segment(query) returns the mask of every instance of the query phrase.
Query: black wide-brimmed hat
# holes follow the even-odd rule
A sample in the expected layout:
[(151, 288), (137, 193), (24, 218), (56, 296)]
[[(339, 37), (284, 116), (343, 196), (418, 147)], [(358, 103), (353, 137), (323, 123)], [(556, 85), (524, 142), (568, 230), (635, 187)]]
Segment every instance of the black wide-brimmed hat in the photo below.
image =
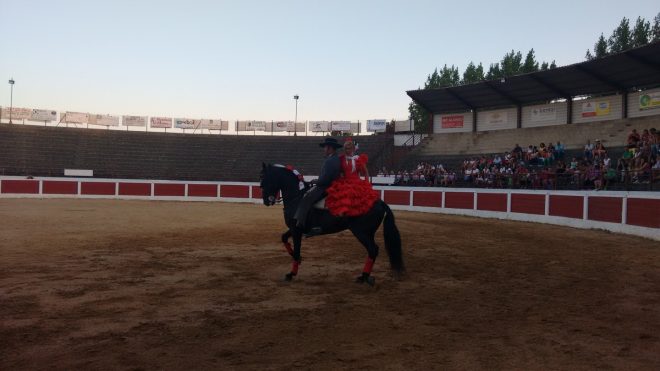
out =
[(335, 148), (335, 149), (340, 148), (343, 146), (334, 138), (328, 137), (323, 140), (325, 141), (319, 144), (320, 147), (331, 146)]

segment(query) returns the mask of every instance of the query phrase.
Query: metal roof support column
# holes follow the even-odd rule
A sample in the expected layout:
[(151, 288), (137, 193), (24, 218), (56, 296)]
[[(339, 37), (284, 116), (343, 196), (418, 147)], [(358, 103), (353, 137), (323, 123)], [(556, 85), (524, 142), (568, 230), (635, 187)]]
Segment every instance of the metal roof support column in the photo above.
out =
[(515, 107), (517, 107), (517, 124), (516, 128), (519, 129), (522, 127), (522, 105), (519, 104)]
[(472, 121), (472, 130), (473, 132), (477, 132), (477, 111), (478, 110), (474, 109), (472, 111), (473, 120)]
[[(434, 119), (434, 115), (433, 113), (429, 113), (430, 124), (428, 126), (428, 133), (429, 135), (433, 134)], [(414, 130), (413, 132), (413, 142), (414, 140)]]
[(567, 124), (572, 124), (572, 117), (573, 105), (573, 101), (572, 97), (568, 97), (566, 101), (567, 105)]
[(628, 118), (628, 91), (624, 91), (622, 94), (622, 119), (624, 119)]

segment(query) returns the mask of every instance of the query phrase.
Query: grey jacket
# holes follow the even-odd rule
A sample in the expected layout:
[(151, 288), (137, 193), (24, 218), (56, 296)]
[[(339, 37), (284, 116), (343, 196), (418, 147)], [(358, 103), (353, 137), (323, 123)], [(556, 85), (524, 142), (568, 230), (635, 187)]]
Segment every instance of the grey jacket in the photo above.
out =
[(341, 173), (341, 165), (339, 157), (335, 152), (335, 154), (328, 156), (325, 161), (322, 168), (317, 181), (317, 187), (321, 187), (324, 189), (330, 186), (332, 182), (336, 179), (340, 177)]

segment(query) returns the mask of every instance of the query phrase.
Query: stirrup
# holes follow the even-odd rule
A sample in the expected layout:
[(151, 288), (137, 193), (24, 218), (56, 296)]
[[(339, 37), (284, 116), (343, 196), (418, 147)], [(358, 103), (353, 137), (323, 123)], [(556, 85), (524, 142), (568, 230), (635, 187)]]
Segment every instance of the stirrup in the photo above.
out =
[(322, 229), (319, 227), (312, 227), (308, 232), (304, 233), (304, 236), (307, 238), (316, 236), (322, 234)]

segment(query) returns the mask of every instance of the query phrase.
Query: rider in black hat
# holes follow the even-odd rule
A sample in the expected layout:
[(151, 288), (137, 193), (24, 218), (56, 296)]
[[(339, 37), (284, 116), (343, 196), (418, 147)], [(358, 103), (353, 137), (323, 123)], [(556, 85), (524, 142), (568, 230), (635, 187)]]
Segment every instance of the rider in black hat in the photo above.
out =
[(309, 211), (313, 204), (317, 202), (324, 197), (326, 189), (330, 186), (332, 182), (340, 176), (341, 172), (341, 164), (339, 158), (336, 153), (337, 149), (342, 147), (335, 138), (327, 137), (319, 146), (324, 148), (326, 158), (315, 186), (305, 194), (299, 205), (294, 217), (297, 221), (297, 227), (305, 230), (306, 221)]

